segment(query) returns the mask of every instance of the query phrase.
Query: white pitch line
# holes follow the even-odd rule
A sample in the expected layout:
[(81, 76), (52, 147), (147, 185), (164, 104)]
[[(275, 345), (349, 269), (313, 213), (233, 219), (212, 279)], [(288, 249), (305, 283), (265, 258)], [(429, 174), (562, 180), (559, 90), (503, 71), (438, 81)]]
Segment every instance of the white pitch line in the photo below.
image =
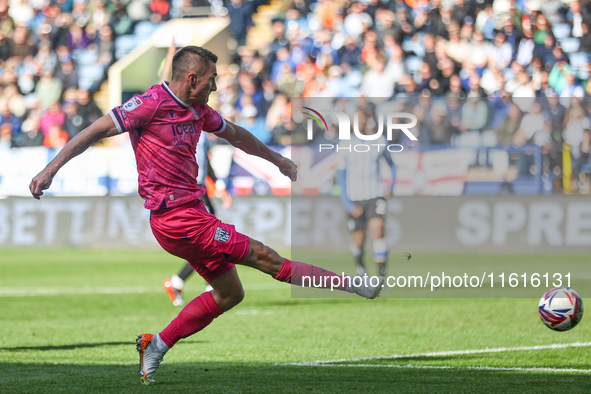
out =
[[(90, 288), (69, 288), (39, 287), (37, 288), (0, 288), (0, 298), (5, 297), (20, 297), (43, 296), (78, 295), (107, 294), (130, 294), (153, 293), (163, 292), (162, 287), (112, 287)], [(244, 285), (245, 291), (272, 290), (289, 289), (289, 287), (283, 284), (262, 284), (256, 284)], [(199, 291), (199, 286), (194, 289)]]
[(465, 350), (447, 351), (411, 354), (402, 354), (387, 356), (369, 357), (348, 359), (326, 360), (321, 360), (310, 362), (303, 362), (281, 363), (275, 364), (278, 365), (311, 366), (316, 366), (326, 364), (366, 361), (391, 360), (405, 358), (430, 357), (445, 356), (461, 355), (485, 353), (491, 353), (515, 351), (529, 351), (534, 350), (557, 349), (572, 347), (587, 347), (591, 346), (591, 342), (574, 342), (574, 343), (543, 345), (532, 346), (514, 347), (489, 348), (481, 349)]
[(163, 291), (161, 288), (153, 287), (105, 287), (103, 288), (0, 288), (0, 297), (16, 297), (39, 296), (79, 295), (102, 294), (121, 294), (144, 293), (153, 293)]
[(551, 372), (562, 373), (566, 372), (585, 373), (591, 373), (591, 370), (587, 369), (580, 369), (566, 368), (562, 369), (558, 368), (534, 367), (500, 367), (478, 366), (460, 366), (456, 367), (452, 366), (434, 366), (412, 365), (394, 365), (372, 364), (318, 364), (314, 366), (331, 367), (360, 367), (383, 368), (417, 369), (442, 369), (447, 370), (451, 369), (456, 370), (472, 370), (495, 371), (516, 371)]

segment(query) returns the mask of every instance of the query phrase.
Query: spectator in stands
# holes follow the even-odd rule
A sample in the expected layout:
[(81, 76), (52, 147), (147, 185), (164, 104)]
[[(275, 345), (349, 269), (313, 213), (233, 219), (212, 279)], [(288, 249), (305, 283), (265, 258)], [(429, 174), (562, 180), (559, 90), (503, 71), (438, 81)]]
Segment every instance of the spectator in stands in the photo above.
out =
[(507, 42), (507, 38), (502, 31), (496, 31), (494, 40), (492, 45), (490, 49), (489, 58), (489, 67), (490, 67), (502, 70), (508, 67), (512, 61), (513, 55), (513, 51), (510, 44)]
[(566, 75), (571, 74), (571, 67), (567, 62), (563, 61), (557, 61), (550, 72), (548, 82), (549, 86), (555, 90), (560, 94), (567, 83)]
[(534, 42), (539, 45), (543, 44), (547, 35), (551, 34), (551, 26), (548, 20), (544, 14), (539, 13), (535, 19)]
[(40, 118), (40, 129), (46, 137), (49, 133), (50, 129), (53, 125), (57, 125), (61, 128), (64, 123), (65, 119), (65, 113), (62, 111), (59, 103), (55, 101), (49, 108)]
[(15, 141), (19, 138), (21, 132), (22, 120), (21, 118), (14, 115), (10, 110), (9, 106), (5, 103), (2, 107), (2, 111), (0, 117), (0, 125), (5, 125), (5, 124), (10, 126), (11, 139), (13, 142), (13, 146)]
[(585, 96), (585, 92), (582, 86), (576, 80), (575, 75), (571, 72), (566, 74), (566, 83), (560, 92), (560, 101), (562, 105), (566, 107), (570, 107), (571, 98), (575, 97), (581, 99)]
[(10, 57), (17, 57), (23, 59), (34, 54), (34, 45), (30, 42), (29, 37), (29, 32), (26, 26), (22, 24), (15, 27), (11, 42), (10, 43), (10, 52), (9, 50)]
[(589, 23), (589, 14), (583, 15), (581, 4), (579, 0), (574, 0), (569, 3), (569, 8), (568, 17), (571, 27), (571, 34), (573, 37), (580, 38), (584, 37), (585, 34), (583, 26), (583, 23)]
[(506, 42), (510, 45), (512, 52), (512, 59), (514, 59), (516, 55), (522, 36), (521, 32), (516, 28), (514, 23), (512, 19), (508, 16), (506, 16), (501, 31), (506, 37)]
[(114, 61), (115, 57), (115, 46), (113, 42), (113, 30), (111, 26), (107, 25), (100, 28), (99, 33), (98, 47), (99, 55), (98, 63), (102, 65), (107, 67), (111, 65)]
[(575, 188), (570, 187), (575, 190), (581, 186), (582, 181), (586, 181), (588, 188), (589, 180), (589, 174), (591, 170), (591, 130), (585, 129), (583, 133), (582, 140), (579, 146), (576, 155), (578, 156), (573, 155), (572, 169), (573, 175), (573, 181)]
[(40, 129), (40, 123), (39, 118), (34, 116), (27, 118), (24, 123), (23, 121), (22, 132), (17, 142), (17, 147), (34, 147), (43, 146), (45, 137)]
[(12, 35), (15, 25), (13, 18), (9, 14), (9, 6), (7, 0), (2, 0), (4, 1), (0, 1), (0, 30), (4, 36), (8, 37)]
[(51, 50), (51, 43), (41, 43), (38, 48), (38, 51), (34, 59), (37, 66), (40, 72), (45, 71), (53, 72), (57, 69), (58, 59), (57, 54)]
[(591, 53), (591, 36), (589, 26), (591, 22), (582, 22), (581, 24), (581, 28), (583, 35), (580, 39), (579, 51), (584, 52)]
[(276, 55), (276, 59), (274, 63), (270, 72), (270, 78), (273, 83), (277, 84), (278, 79), (280, 74), (284, 75), (286, 71), (284, 68), (284, 65), (289, 67), (289, 72), (294, 72), (296, 65), (291, 58), (289, 50), (286, 48), (282, 47), (278, 49)]
[(35, 91), (36, 96), (38, 97), (43, 108), (49, 108), (53, 104), (58, 102), (62, 94), (62, 84), (60, 80), (54, 77), (53, 73), (49, 71), (43, 71), (41, 77), (36, 86)]
[(370, 64), (370, 70), (365, 73), (360, 90), (361, 94), (367, 97), (392, 97), (394, 90), (395, 81), (390, 75), (385, 72), (385, 62), (383, 57), (379, 56), (372, 60)]
[(272, 139), (271, 133), (266, 129), (265, 124), (265, 119), (262, 117), (258, 117), (258, 111), (254, 105), (248, 105), (242, 108), (241, 114), (241, 118), (238, 124), (246, 128), (255, 136), (261, 141), (266, 144), (270, 143)]
[(485, 40), (484, 34), (481, 32), (476, 30), (473, 35), (472, 40), (470, 44), (468, 57), (470, 61), (476, 68), (477, 72), (481, 72), (486, 66), (488, 62), (490, 49), (491, 46), (489, 42)]
[(337, 51), (340, 64), (345, 63), (355, 67), (362, 63), (361, 54), (361, 50), (356, 44), (355, 38), (351, 36), (347, 36), (345, 44)]
[(389, 35), (384, 37), (384, 42), (387, 58), (387, 63), (385, 71), (387, 78), (398, 84), (404, 76), (408, 74), (408, 69), (406, 64), (402, 47), (395, 42), (393, 36)]
[(573, 99), (573, 106), (568, 110), (565, 121), (566, 125), (563, 134), (564, 140), (570, 147), (572, 156), (575, 158), (579, 156), (579, 148), (582, 142), (583, 142), (584, 130), (591, 128), (591, 122), (588, 117), (585, 116), (585, 112), (580, 103), (575, 103), (576, 99)]
[(67, 59), (69, 60), (60, 63), (60, 67), (57, 71), (55, 75), (56, 78), (59, 79), (62, 85), (62, 89), (77, 88), (78, 86), (79, 74), (75, 66), (73, 59)]
[(539, 101), (535, 101), (528, 112), (523, 116), (520, 127), (515, 133), (513, 137), (513, 145), (521, 146), (531, 141), (535, 134), (543, 130), (545, 125), (545, 117), (543, 112), (541, 103)]
[(81, 26), (77, 23), (72, 23), (69, 28), (69, 32), (67, 40), (67, 44), (70, 50), (72, 51), (85, 49), (91, 42), (87, 34)]
[(536, 44), (533, 38), (533, 32), (530, 21), (526, 20), (523, 24), (523, 38), (520, 40), (515, 58), (518, 64), (525, 68), (531, 62)]
[(270, 70), (272, 66), (276, 59), (277, 52), (280, 48), (284, 48), (289, 49), (289, 43), (285, 35), (285, 24), (284, 20), (280, 19), (272, 19), (272, 28), (274, 36), (273, 41), (269, 45), (269, 52), (265, 60), (266, 69)]
[[(25, 100), (24, 96), (20, 93), (18, 88), (16, 84), (8, 84), (4, 89), (0, 97), (0, 102), (5, 102), (7, 105), (11, 113), (17, 117), (17, 118), (22, 119), (26, 112), (26, 107)], [(13, 130), (20, 129), (13, 124)]]
[(285, 95), (281, 94), (277, 94), (274, 98), (273, 102), (268, 111), (266, 117), (266, 129), (271, 131), (275, 140), (277, 141), (274, 130), (279, 129), (286, 115), (286, 107), (288, 103), (288, 99)]
[(429, 118), (425, 121), (429, 134), (429, 141), (433, 144), (449, 144), (451, 140), (451, 136), (456, 132), (455, 128), (451, 124), (447, 114), (447, 110), (445, 104), (441, 103), (436, 103), (431, 106)]
[(239, 47), (246, 43), (246, 37), (248, 32), (253, 25), (252, 16), (255, 11), (254, 7), (257, 3), (253, 2), (246, 2), (242, 0), (230, 0), (230, 3), (228, 7), (228, 14), (232, 21), (230, 28)]
[(84, 123), (84, 128), (88, 127), (92, 123), (104, 114), (96, 104), (94, 100), (91, 96), (89, 90), (79, 89), (77, 92), (76, 99), (78, 106), (78, 114), (83, 117)]
[(52, 124), (48, 132), (45, 136), (43, 145), (46, 147), (51, 148), (61, 149), (68, 141), (68, 136), (66, 132), (61, 129), (60, 125), (56, 124)]
[(69, 139), (71, 139), (84, 129), (84, 118), (80, 115), (77, 102), (72, 100), (73, 101), (65, 101), (63, 109), (65, 114), (65, 118), (63, 126), (64, 131), (66, 131)]
[(486, 125), (488, 117), (488, 107), (485, 101), (476, 97), (469, 97), (462, 106), (460, 132), (473, 131), (481, 131)]
[(152, 0), (149, 7), (152, 13), (150, 20), (157, 23), (168, 20), (169, 16), (170, 8), (170, 2), (165, 0)]
[(364, 12), (364, 5), (361, 3), (353, 2), (349, 8), (347, 17), (345, 17), (344, 24), (345, 29), (351, 37), (355, 40), (363, 33), (368, 29), (372, 27), (373, 23), (372, 19), (370, 15)]
[(513, 136), (519, 128), (521, 124), (521, 119), (522, 115), (521, 111), (517, 105), (513, 104), (508, 107), (508, 115), (500, 126), (496, 130), (496, 134), (497, 144), (506, 146), (510, 145), (513, 139)]

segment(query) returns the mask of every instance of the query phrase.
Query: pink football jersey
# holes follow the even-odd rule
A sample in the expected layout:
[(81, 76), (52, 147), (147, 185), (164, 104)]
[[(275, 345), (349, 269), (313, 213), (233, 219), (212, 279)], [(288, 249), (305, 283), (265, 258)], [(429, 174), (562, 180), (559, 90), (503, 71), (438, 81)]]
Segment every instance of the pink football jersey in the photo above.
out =
[(217, 133), (224, 131), (226, 124), (224, 119), (214, 110), (207, 105), (194, 104), (189, 107), (173, 93), (166, 83), (153, 86), (145, 93), (134, 97), (121, 106), (113, 108), (109, 113), (120, 133), (129, 132), (136, 159), (139, 176), (139, 193), (145, 201), (145, 208), (152, 210), (178, 206), (195, 200), (205, 194), (205, 188), (198, 186), (196, 180), (198, 169), (195, 156), (196, 146), (202, 131)]

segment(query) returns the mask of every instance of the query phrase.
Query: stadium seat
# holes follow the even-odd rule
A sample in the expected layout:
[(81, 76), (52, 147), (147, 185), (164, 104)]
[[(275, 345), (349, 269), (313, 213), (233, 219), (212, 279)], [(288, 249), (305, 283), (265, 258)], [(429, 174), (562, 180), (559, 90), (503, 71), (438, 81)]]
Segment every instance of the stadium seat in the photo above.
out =
[(116, 59), (120, 59), (128, 53), (138, 45), (139, 41), (135, 35), (122, 35), (115, 40), (115, 55)]
[(406, 63), (409, 73), (415, 76), (418, 74), (423, 63), (423, 60), (416, 56), (410, 56), (406, 59)]
[(476, 165), (479, 161), (479, 151), (478, 149), (481, 145), (481, 136), (479, 131), (468, 131), (452, 136), (451, 143), (452, 147), (459, 148), (475, 148), (470, 152), (469, 165), (472, 166)]
[(481, 145), (484, 147), (493, 147), (497, 145), (497, 141), (496, 132), (493, 130), (484, 130), (481, 135)]
[(134, 29), (134, 35), (140, 40), (146, 39), (147, 38), (158, 28), (159, 24), (153, 23), (149, 21), (141, 21), (136, 24), (136, 25)]
[(566, 53), (573, 53), (578, 51), (580, 44), (580, 40), (577, 38), (566, 38), (560, 41), (562, 50)]
[(81, 89), (88, 90), (92, 89), (94, 85), (102, 81), (105, 71), (105, 67), (101, 65), (88, 65), (79, 67), (79, 86)]
[(79, 66), (89, 66), (93, 65), (97, 62), (99, 55), (98, 51), (91, 51), (87, 49), (83, 50), (81, 50), (77, 52), (75, 60)]
[(575, 52), (577, 53), (573, 53), (569, 54), (571, 69), (575, 70), (576, 71), (581, 69), (587, 62), (591, 61), (591, 57), (589, 54), (582, 52)]
[(567, 23), (558, 23), (554, 25), (553, 24), (552, 31), (556, 39), (560, 41), (565, 39), (569, 37), (571, 33), (571, 26)]
[(402, 43), (402, 49), (406, 52), (414, 52), (420, 59), (424, 58), (425, 54), (425, 48), (423, 44), (422, 46), (423, 35), (417, 33), (414, 37), (405, 37)]

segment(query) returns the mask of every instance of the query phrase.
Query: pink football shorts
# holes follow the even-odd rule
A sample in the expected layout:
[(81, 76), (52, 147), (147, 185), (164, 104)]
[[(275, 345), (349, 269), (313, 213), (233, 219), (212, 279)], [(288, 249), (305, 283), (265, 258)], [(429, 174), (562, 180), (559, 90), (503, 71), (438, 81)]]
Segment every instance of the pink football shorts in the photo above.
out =
[(233, 225), (223, 223), (213, 215), (208, 212), (200, 199), (199, 200), (173, 208), (151, 211), (150, 222), (153, 233), (160, 245), (168, 252), (189, 262), (194, 269), (209, 283), (223, 273), (230, 270), (246, 257), (249, 247), (249, 237), (237, 232)]

